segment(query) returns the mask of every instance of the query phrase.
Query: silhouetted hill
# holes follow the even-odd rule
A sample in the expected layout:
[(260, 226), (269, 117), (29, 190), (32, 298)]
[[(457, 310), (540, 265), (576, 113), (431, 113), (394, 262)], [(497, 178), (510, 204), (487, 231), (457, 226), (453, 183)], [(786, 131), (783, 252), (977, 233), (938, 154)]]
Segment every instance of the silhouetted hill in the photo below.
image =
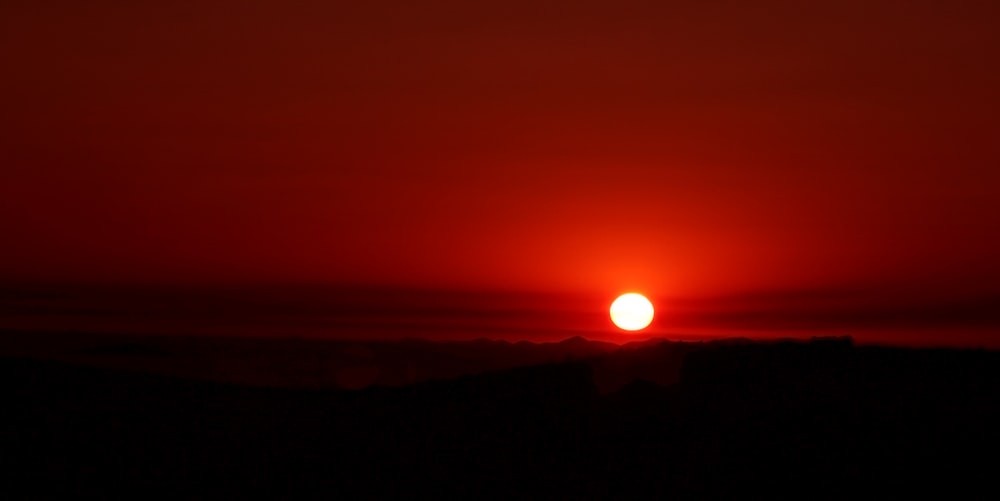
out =
[[(1000, 354), (991, 351), (917, 350), (854, 346), (847, 338), (807, 342), (661, 343), (569, 361), (518, 367), (396, 387), (374, 386), (361, 390), (255, 387), (25, 358), (0, 358), (0, 385), (6, 406), (0, 425), (6, 459), (3, 482), (8, 498), (377, 498), (411, 497), (464, 498), (781, 498), (838, 499), (875, 496), (888, 497), (994, 498), (998, 494), (991, 457), (1000, 447)], [(633, 378), (611, 392), (599, 392), (599, 373), (623, 369), (655, 373), (656, 361), (667, 367), (680, 360), (674, 384), (665, 385), (646, 378)], [(455, 345), (414, 342), (422, 350), (455, 350)], [(513, 345), (477, 342), (479, 348), (517, 349)]]
[(152, 344), (135, 343), (123, 342), (111, 342), (106, 344), (97, 344), (92, 347), (79, 350), (78, 354), (84, 357), (92, 357), (98, 359), (111, 357), (115, 358), (124, 357), (167, 357), (175, 355), (162, 347)]
[(503, 369), (583, 359), (615, 351), (618, 345), (575, 337), (556, 343), (511, 342), (485, 339), (466, 341), (434, 342), (417, 339), (394, 341), (354, 341), (259, 338), (156, 336), (14, 331), (1, 331), (0, 336), (6, 341), (0, 349), (0, 355), (63, 361), (79, 365), (125, 369), (138, 372), (265, 387), (358, 389), (370, 386), (398, 386), (433, 380), (442, 380)]

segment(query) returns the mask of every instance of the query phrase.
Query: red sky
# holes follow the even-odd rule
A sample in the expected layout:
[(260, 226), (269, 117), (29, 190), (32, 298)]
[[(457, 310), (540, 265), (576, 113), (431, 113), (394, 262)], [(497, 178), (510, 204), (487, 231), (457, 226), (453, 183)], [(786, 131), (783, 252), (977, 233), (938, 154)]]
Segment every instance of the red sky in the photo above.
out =
[[(1000, 302), (1000, 66), (1000, 8), (993, 2), (884, 1), (750, 2), (681, 1), (437, 1), (417, 2), (241, 1), (153, 2), (12, 0), (0, 6), (0, 276), (9, 283), (309, 283), (484, 291), (494, 290), (608, 295), (632, 289), (706, 309), (734, 303), (772, 319), (818, 297), (831, 298), (807, 314), (842, 318), (925, 318), (909, 312), (941, 311), (940, 318), (975, 324)], [(754, 324), (728, 314), (703, 314), (719, 322)]]

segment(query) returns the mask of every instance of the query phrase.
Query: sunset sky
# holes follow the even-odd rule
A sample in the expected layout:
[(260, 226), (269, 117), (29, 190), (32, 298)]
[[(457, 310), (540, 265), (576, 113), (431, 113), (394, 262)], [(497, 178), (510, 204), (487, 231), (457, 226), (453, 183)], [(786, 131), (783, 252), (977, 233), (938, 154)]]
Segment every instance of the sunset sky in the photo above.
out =
[[(608, 299), (627, 290), (645, 291), (692, 326), (759, 329), (799, 326), (1000, 326), (1000, 8), (996, 2), (851, 0), (799, 2), (521, 0), (360, 2), (211, 0), (162, 2), (7, 0), (0, 9), (0, 277), (9, 287), (87, 283), (144, 285), (325, 284), (339, 288), (457, 291), (446, 297), (534, 294)], [(656, 328), (670, 331), (669, 313)]]

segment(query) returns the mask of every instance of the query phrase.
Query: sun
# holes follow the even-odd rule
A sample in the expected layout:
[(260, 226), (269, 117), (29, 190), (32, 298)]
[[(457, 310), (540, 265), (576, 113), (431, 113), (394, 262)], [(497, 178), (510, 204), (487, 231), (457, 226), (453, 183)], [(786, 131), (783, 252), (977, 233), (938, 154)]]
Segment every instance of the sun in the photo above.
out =
[(620, 296), (611, 304), (610, 311), (610, 315), (614, 324), (620, 328), (627, 331), (635, 331), (640, 330), (648, 326), (653, 319), (654, 311), (652, 303), (643, 295), (636, 293), (627, 293)]

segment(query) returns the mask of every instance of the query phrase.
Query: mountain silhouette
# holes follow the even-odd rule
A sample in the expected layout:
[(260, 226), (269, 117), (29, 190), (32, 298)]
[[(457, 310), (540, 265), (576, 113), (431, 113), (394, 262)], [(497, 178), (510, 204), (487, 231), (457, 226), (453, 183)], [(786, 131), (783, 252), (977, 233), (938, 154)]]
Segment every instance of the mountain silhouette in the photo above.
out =
[[(12, 355), (0, 359), (0, 378), (6, 406), (0, 422), (8, 467), (3, 470), (5, 490), (12, 498), (149, 497), (324, 499), (329, 498), (467, 497), (484, 498), (735, 498), (786, 497), (833, 500), (857, 496), (991, 498), (998, 494), (990, 458), (1000, 444), (1000, 353), (982, 350), (926, 350), (856, 346), (848, 339), (819, 339), (807, 342), (654, 343), (611, 351), (583, 339), (532, 346), (515, 343), (392, 343), (369, 353), (367, 344), (350, 345), (355, 358), (399, 356), (428, 357), (426, 362), (460, 359), (485, 360), (479, 350), (497, 349), (504, 361), (555, 356), (557, 360), (392, 386), (374, 385), (358, 390), (296, 386), (246, 385), (67, 360)], [(601, 376), (625, 383), (602, 389)], [(668, 384), (633, 374), (669, 377)]]

